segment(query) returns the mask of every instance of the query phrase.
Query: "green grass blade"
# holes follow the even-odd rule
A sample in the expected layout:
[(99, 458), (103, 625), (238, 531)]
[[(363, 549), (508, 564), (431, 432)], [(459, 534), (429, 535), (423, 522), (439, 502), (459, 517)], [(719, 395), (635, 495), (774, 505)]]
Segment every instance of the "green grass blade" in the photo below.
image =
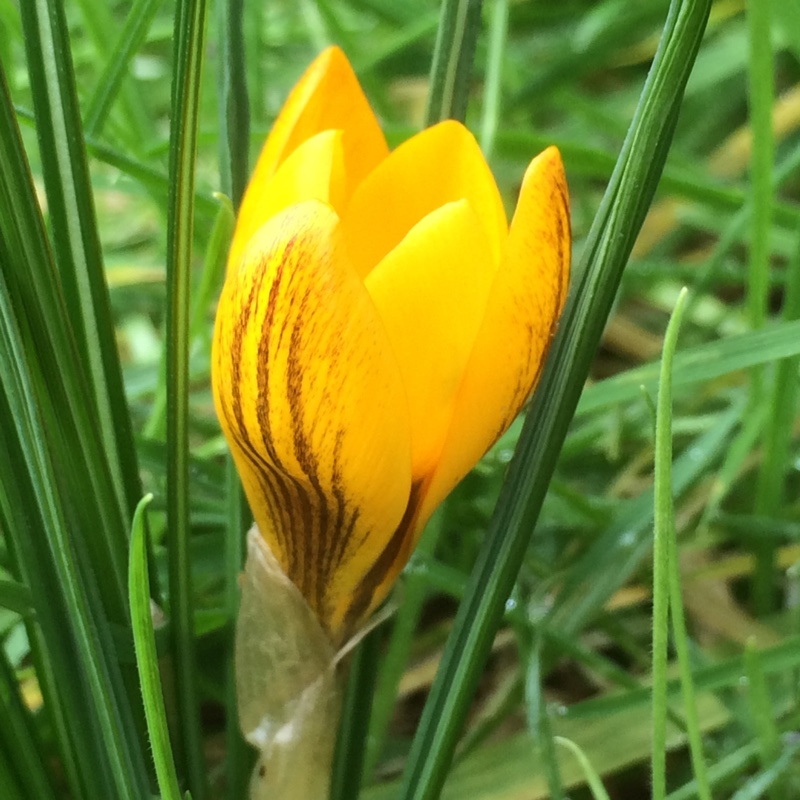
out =
[(426, 118), (427, 126), (446, 119), (464, 120), (466, 116), (474, 54), (481, 23), (481, 0), (442, 0), (442, 8), (432, 66)]
[(221, 54), (218, 81), (219, 86), (221, 167), (222, 186), (232, 199), (234, 206), (237, 210), (249, 179), (248, 154), (249, 150), (250, 110), (247, 88), (246, 44), (244, 34), (244, 0), (217, 0), (217, 15)]
[[(771, 267), (770, 258), (770, 242), (774, 200), (772, 174), (774, 151), (772, 124), (772, 110), (775, 80), (772, 47), (770, 0), (748, 3), (747, 11), (750, 51), (748, 76), (750, 117), (753, 140), (750, 170), (753, 210), (750, 229), (749, 277), (747, 298), (750, 323), (755, 328), (763, 327), (766, 321)], [(752, 600), (755, 608), (762, 613), (772, 610), (775, 604), (774, 593), (775, 550), (772, 542), (764, 541), (755, 546), (756, 566), (752, 580)], [(760, 372), (753, 372), (753, 404), (764, 403), (762, 376)]]
[(577, 744), (563, 737), (558, 736), (554, 737), (555, 743), (571, 752), (579, 762), (586, 778), (587, 783), (592, 793), (594, 800), (610, 800), (609, 796), (604, 787), (600, 778), (592, 766), (589, 760)]
[(678, 2), (672, 3), (665, 31), (610, 185), (589, 236), (573, 290), (529, 414), (465, 598), (462, 602), (409, 756), (400, 797), (404, 800), (428, 800), (439, 795), (455, 748), (457, 737), (523, 556), (563, 440), (610, 309), (625, 264), (663, 167), (684, 89), (701, 40), (710, 7), (709, 0)]
[(24, 789), (24, 796), (30, 800), (55, 800), (57, 796), (52, 783), (50, 771), (47, 767), (41, 741), (37, 737), (31, 716), (21, 697), (15, 675), (4, 653), (0, 651), (0, 717), (3, 721), (0, 731), (0, 743), (4, 752), (10, 756), (10, 763), (14, 765), (20, 784)]
[(178, 709), (180, 751), (183, 757), (190, 790), (197, 800), (205, 800), (207, 788), (198, 702), (190, 557), (189, 480), (189, 347), (191, 264), (194, 212), (194, 195), (200, 85), (205, 34), (206, 0), (180, 0), (176, 8), (174, 36), (175, 45), (170, 144), (171, 189), (168, 212), (167, 309), (167, 365), (168, 385), (167, 408), (167, 544), (169, 555), (170, 632), (175, 671), (175, 693)]
[[(772, 768), (781, 755), (781, 747), (780, 734), (773, 715), (773, 702), (765, 676), (757, 646), (753, 641), (748, 641), (745, 647), (744, 656), (745, 673), (747, 680), (747, 696), (751, 725), (758, 744), (761, 766), (766, 771)], [(772, 784), (768, 793), (771, 800), (787, 800), (786, 787), (777, 779)]]
[(129, 413), (124, 393), (96, 220), (63, 3), (53, 0), (35, 0), (20, 6), (42, 162), (57, 265), (69, 315), (83, 363), (87, 366), (96, 429), (99, 433), (112, 477), (120, 518), (119, 523), (105, 531), (115, 555), (113, 567), (123, 572), (120, 576), (124, 596), (124, 570), (131, 511), (141, 492)]
[(653, 726), (651, 765), (652, 800), (663, 800), (666, 796), (667, 701), (666, 685), (668, 658), (670, 582), (670, 543), (675, 535), (672, 478), (672, 391), (671, 380), (672, 368), (687, 292), (683, 289), (671, 317), (664, 340), (656, 419), (654, 499), (653, 592), (653, 629), (652, 660)]
[[(147, 115), (145, 98), (136, 83), (130, 81), (122, 83), (121, 92), (122, 125), (117, 126), (127, 145), (135, 151), (153, 139), (153, 127)], [(89, 35), (99, 57), (108, 64), (116, 57), (115, 48), (120, 42), (109, 36), (109, 32), (118, 29), (113, 8), (104, 0), (77, 0)]]
[(365, 747), (368, 731), (383, 631), (380, 627), (369, 633), (357, 648), (351, 661), (344, 695), (340, 725), (338, 729), (331, 781), (330, 800), (352, 800), (359, 795), (364, 769)]
[(10, 579), (0, 579), (0, 607), (13, 611), (21, 616), (27, 616), (33, 612), (33, 596), (28, 586), (18, 581)]
[[(157, 12), (162, 4), (162, 0), (136, 0), (115, 43), (110, 50), (110, 57), (98, 79), (96, 89), (85, 115), (85, 128), (87, 137), (100, 135), (111, 108), (119, 93), (133, 58), (145, 39), (148, 30)], [(141, 115), (135, 114), (137, 120)]]
[(149, 577), (145, 525), (145, 509), (152, 499), (152, 495), (146, 495), (138, 505), (134, 516), (131, 539), (131, 553), (129, 561), (129, 595), (135, 652), (148, 728), (151, 750), (162, 800), (182, 800), (171, 749), (159, 669), (149, 590), (150, 581)]
[[(672, 385), (677, 389), (691, 387), (713, 380), (737, 371), (800, 355), (800, 322), (794, 321), (773, 323), (762, 329), (712, 341), (686, 350), (676, 355)], [(588, 387), (583, 394), (576, 410), (576, 415), (584, 415), (602, 410), (614, 404), (626, 404), (639, 399), (641, 385), (650, 392), (656, 388), (658, 377), (658, 365), (656, 361), (624, 372)]]
[(499, 125), (504, 55), (508, 30), (509, 4), (508, 0), (493, 0), (489, 30), (489, 49), (487, 59), (487, 67), (483, 93), (483, 109), (481, 122), (480, 139), (481, 148), (486, 158), (490, 159), (493, 151), (497, 130)]
[[(47, 445), (48, 437), (37, 399), (34, 376), (30, 374), (21, 332), (11, 304), (11, 295), (4, 277), (0, 272), (0, 370), (4, 377), (0, 407), (6, 412), (5, 419), (11, 420), (20, 456), (13, 465), (7, 463), (14, 440), (8, 440), (0, 473), (7, 476), (15, 470), (25, 470), (18, 480), (29, 480), (44, 539), (32, 558), (52, 560), (55, 585), (47, 588), (30, 583), (37, 603), (37, 616), (41, 619), (42, 606), (49, 594), (61, 595), (65, 616), (50, 621), (56, 630), (50, 630), (47, 640), (61, 638), (56, 629), (68, 620), (68, 628), (74, 640), (75, 655), (57, 666), (66, 672), (64, 680), (73, 681), (76, 665), (85, 683), (90, 712), (94, 717), (98, 744), (88, 749), (87, 754), (100, 747), (103, 760), (97, 769), (107, 760), (116, 795), (125, 800), (143, 797), (146, 774), (141, 763), (141, 754), (113, 656), (113, 649), (98, 598), (91, 585), (85, 582), (58, 493), (59, 481)], [(0, 248), (0, 260), (9, 255)]]

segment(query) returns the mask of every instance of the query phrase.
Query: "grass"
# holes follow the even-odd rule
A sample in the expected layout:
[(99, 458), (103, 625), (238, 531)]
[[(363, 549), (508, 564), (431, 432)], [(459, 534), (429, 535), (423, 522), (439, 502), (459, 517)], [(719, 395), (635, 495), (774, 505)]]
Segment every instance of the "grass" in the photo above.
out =
[[(539, 389), (526, 412), (438, 511), (396, 590), (397, 612), (364, 641), (353, 659), (334, 771), (335, 800), (468, 800), (790, 798), (800, 793), (796, 738), (800, 662), (797, 384), (800, 353), (800, 94), (799, 2), (566, 0), (560, 3), (452, 0), (324, 0), (296, 3), (222, 1), (0, 0), (0, 674), (0, 796), (30, 800), (172, 797), (244, 799), (254, 756), (239, 736), (230, 656), (247, 511), (215, 419), (209, 389), (210, 333), (232, 219), (256, 153), (291, 85), (319, 48), (334, 41), (346, 49), (393, 145), (435, 118), (462, 117), (481, 140), (510, 208), (529, 158), (550, 142), (562, 148), (570, 186), (574, 243), (572, 294)], [(664, 336), (677, 304), (682, 308), (680, 340)]]

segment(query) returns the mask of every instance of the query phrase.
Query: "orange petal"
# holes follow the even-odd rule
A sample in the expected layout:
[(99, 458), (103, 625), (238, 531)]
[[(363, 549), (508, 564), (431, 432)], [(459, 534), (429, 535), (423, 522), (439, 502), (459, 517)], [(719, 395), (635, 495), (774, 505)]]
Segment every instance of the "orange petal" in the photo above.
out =
[(239, 212), (237, 227), (228, 264), (236, 263), (248, 240), (239, 228), (252, 232), (267, 220), (262, 210), (270, 179), (284, 160), (301, 144), (317, 134), (327, 130), (343, 130), (344, 162), (351, 191), (389, 153), (385, 138), (347, 58), (338, 47), (330, 47), (321, 53), (309, 67), (293, 89), (274, 124), (260, 155)]
[(250, 242), (237, 269), (229, 273), (218, 308), (212, 357), (215, 404), (258, 526), (280, 564), (305, 597), (335, 642), (340, 642), (358, 620), (386, 595), (378, 591), (404, 535), (400, 527), (411, 493), (410, 436), (405, 393), (387, 335), (366, 289), (346, 258), (336, 215), (320, 202), (310, 201), (288, 207), (260, 229)]
[(503, 259), (492, 288), (486, 312), (460, 388), (450, 429), (440, 460), (419, 514), (420, 524), (505, 431), (535, 387), (566, 297), (571, 250), (567, 187), (560, 154), (555, 147), (549, 147), (533, 161), (526, 172)]
[(488, 242), (478, 218), (466, 200), (446, 204), (426, 217), (366, 276), (365, 284), (386, 327), (408, 396), (411, 426), (413, 476), (426, 478), (437, 462), (450, 424), (455, 399), (484, 314), (495, 271)]
[(489, 243), (493, 259), (497, 264), (507, 233), (507, 220), (495, 181), (472, 134), (458, 122), (446, 121), (423, 131), (400, 146), (370, 174), (356, 190), (344, 218), (348, 248), (358, 273), (365, 277), (375, 265), (396, 246), (412, 227), (431, 212), (449, 202), (467, 199), (477, 215)]

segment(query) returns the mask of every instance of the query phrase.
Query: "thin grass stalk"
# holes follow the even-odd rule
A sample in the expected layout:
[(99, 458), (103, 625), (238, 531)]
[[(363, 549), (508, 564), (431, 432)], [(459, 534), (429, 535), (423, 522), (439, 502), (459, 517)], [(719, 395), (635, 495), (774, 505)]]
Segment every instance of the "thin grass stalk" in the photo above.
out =
[(134, 644), (151, 749), (158, 785), (162, 800), (182, 800), (171, 748), (159, 668), (149, 590), (150, 580), (148, 573), (145, 514), (147, 505), (152, 501), (152, 495), (146, 495), (139, 504), (134, 515), (131, 540), (131, 555), (129, 561), (129, 600), (132, 620)]
[[(397, 613), (394, 617), (390, 635), (382, 665), (379, 672), (367, 739), (365, 774), (371, 776), (382, 754), (401, 679), (409, 660), (413, 639), (425, 601), (430, 591), (430, 572), (426, 565), (434, 556), (439, 539), (443, 531), (447, 504), (443, 505), (432, 516), (405, 572), (405, 580), (401, 589), (401, 600)], [(421, 566), (417, 571), (413, 568), (418, 562)]]
[(659, 47), (612, 179), (589, 235), (577, 274), (578, 278), (562, 320), (495, 511), (459, 611), (409, 755), (400, 794), (401, 800), (433, 800), (441, 791), (469, 705), (524, 554), (560, 450), (614, 298), (626, 262), (660, 177), (676, 122), (683, 91), (700, 44), (711, 5), (710, 0), (673, 0)]
[(191, 579), (189, 485), (189, 356), (190, 298), (195, 178), (200, 82), (205, 34), (206, 0), (179, 0), (175, 15), (170, 156), (171, 188), (168, 211), (167, 309), (166, 334), (168, 390), (167, 401), (167, 544), (169, 553), (170, 627), (178, 716), (178, 740), (189, 787), (195, 800), (204, 800), (207, 794), (207, 778), (203, 754), (202, 730), (200, 724)]
[[(750, 169), (753, 211), (751, 216), (748, 295), (747, 300), (750, 323), (753, 328), (763, 327), (767, 316), (770, 279), (770, 237), (774, 204), (772, 173), (774, 157), (774, 139), (772, 129), (772, 109), (774, 94), (774, 63), (771, 40), (771, 0), (749, 0), (747, 4), (747, 18), (749, 38), (749, 68), (748, 72), (750, 119), (753, 141)], [(771, 611), (775, 603), (774, 592), (775, 548), (768, 539), (755, 545), (756, 564), (753, 575), (751, 590), (754, 609), (762, 614)], [(757, 370), (752, 373), (753, 405), (764, 403), (762, 371)], [(760, 507), (766, 498), (756, 496), (756, 507)]]
[(433, 59), (425, 121), (428, 126), (446, 119), (465, 120), (475, 48), (480, 30), (482, 0), (442, 0), (442, 7)]
[(479, 141), (483, 152), (487, 160), (491, 159), (500, 118), (503, 65), (508, 30), (509, 0), (493, 0), (489, 28), (489, 40), (486, 73), (483, 92), (483, 107)]
[[(96, 88), (85, 115), (85, 132), (87, 137), (96, 137), (101, 135), (110, 111), (120, 92), (134, 56), (144, 41), (151, 23), (164, 0), (136, 0), (117, 39), (110, 51), (110, 55), (103, 70), (98, 78)], [(127, 102), (130, 98), (123, 98), (123, 102)]]
[[(117, 126), (116, 132), (129, 148), (136, 152), (153, 139), (153, 131), (151, 122), (146, 112), (147, 105), (143, 94), (135, 82), (129, 81), (121, 84), (121, 124)], [(119, 43), (107, 34), (116, 29), (113, 7), (105, 0), (76, 0), (82, 14), (87, 31), (98, 56), (107, 63), (115, 58), (115, 47)]]
[(652, 647), (652, 692), (653, 724), (651, 767), (652, 800), (664, 800), (666, 793), (667, 714), (668, 710), (667, 677), (669, 634), (670, 574), (670, 544), (675, 534), (672, 480), (672, 368), (687, 292), (685, 287), (680, 294), (665, 334), (656, 412), (655, 448), (654, 504)]
[(365, 743), (369, 727), (370, 716), (377, 675), (377, 669), (384, 629), (380, 626), (368, 634), (356, 649), (348, 667), (349, 673), (343, 699), (343, 710), (337, 736), (331, 781), (330, 800), (352, 800), (359, 796), (365, 763)]

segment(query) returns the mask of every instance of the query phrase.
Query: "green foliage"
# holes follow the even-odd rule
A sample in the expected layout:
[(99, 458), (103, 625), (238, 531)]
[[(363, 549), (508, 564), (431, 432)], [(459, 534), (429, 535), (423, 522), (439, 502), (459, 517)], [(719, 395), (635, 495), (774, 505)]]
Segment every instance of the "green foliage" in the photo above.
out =
[[(797, 388), (800, 359), (799, 2), (564, 0), (560, 3), (457, 0), (326, 0), (285, 3), (244, 0), (0, 0), (0, 682), (0, 797), (42, 800), (171, 797), (244, 799), (253, 756), (238, 732), (230, 652), (248, 513), (213, 412), (209, 388), (210, 331), (234, 215), (258, 148), (293, 82), (320, 47), (338, 42), (350, 57), (393, 145), (435, 118), (462, 117), (480, 138), (510, 209), (526, 163), (547, 143), (561, 147), (570, 184), (575, 252), (571, 296), (540, 385), (527, 411), (437, 512), (396, 593), (397, 612), (366, 639), (352, 660), (333, 783), (336, 799), (402, 800), (650, 796), (662, 800), (798, 796), (796, 679), (800, 664)], [(683, 285), (681, 344), (662, 340)]]

